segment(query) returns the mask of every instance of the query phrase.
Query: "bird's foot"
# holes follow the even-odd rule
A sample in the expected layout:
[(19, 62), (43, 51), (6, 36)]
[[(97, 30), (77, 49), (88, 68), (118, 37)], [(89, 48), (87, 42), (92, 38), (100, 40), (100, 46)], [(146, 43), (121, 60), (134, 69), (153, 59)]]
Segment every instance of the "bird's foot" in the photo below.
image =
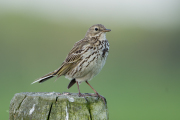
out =
[(105, 105), (107, 104), (106, 99), (102, 96), (98, 94), (100, 93), (96, 93), (97, 96), (102, 99)]
[(86, 98), (84, 94), (83, 96), (83, 94), (79, 92), (79, 97), (84, 97), (87, 102), (88, 102), (87, 98)]

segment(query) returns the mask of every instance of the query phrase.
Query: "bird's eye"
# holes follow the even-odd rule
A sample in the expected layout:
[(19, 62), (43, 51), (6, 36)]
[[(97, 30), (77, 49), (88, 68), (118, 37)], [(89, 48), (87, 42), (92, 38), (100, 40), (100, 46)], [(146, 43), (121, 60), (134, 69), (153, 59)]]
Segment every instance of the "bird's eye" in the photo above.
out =
[(98, 31), (98, 28), (95, 28), (95, 31)]

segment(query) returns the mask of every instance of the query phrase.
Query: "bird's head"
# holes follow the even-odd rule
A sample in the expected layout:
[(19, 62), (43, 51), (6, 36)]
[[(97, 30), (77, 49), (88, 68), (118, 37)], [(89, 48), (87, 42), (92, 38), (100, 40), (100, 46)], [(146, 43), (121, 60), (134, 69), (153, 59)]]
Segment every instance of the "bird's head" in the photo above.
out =
[(96, 25), (91, 26), (88, 30), (86, 34), (86, 37), (90, 38), (95, 37), (103, 37), (101, 38), (106, 37), (106, 32), (110, 32), (111, 30), (110, 29), (106, 29), (104, 25), (100, 24), (96, 24)]

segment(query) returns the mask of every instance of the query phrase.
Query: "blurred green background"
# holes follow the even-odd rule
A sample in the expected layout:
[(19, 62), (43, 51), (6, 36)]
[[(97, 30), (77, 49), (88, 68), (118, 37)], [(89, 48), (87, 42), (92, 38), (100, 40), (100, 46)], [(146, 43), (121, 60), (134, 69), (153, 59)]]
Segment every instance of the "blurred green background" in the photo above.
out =
[[(110, 52), (106, 64), (100, 74), (93, 79), (90, 83), (100, 94), (107, 98), (110, 120), (180, 120), (180, 43), (180, 2), (176, 0), (169, 0), (165, 1), (161, 0), (143, 1), (142, 0), (128, 1), (76, 1), (72, 2), (68, 1), (34, 1), (36, 0), (28, 1), (18, 0), (16, 1), (1, 1), (0, 4), (0, 90), (1, 97), (0, 116), (1, 120), (8, 120), (8, 111), (11, 100), (15, 93), (24, 92), (78, 92), (76, 84), (68, 91), (67, 86), (70, 81), (61, 76), (56, 82), (54, 78), (42, 84), (30, 84), (36, 79), (58, 68), (64, 60), (67, 54), (75, 43), (83, 38), (88, 28), (93, 25), (99, 23), (104, 25), (113, 31), (107, 34), (107, 38), (110, 44)], [(87, 84), (81, 83), (80, 87), (81, 93), (93, 93), (92, 89)]]

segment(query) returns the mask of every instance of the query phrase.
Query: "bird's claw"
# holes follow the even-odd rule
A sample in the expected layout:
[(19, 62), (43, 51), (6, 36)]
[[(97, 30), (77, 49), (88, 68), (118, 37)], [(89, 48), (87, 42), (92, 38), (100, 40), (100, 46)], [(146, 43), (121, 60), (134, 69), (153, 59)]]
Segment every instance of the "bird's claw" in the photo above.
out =
[(79, 97), (84, 97), (87, 102), (88, 102), (87, 98), (85, 97), (86, 96), (81, 93), (79, 93)]
[(107, 105), (106, 99), (102, 96), (97, 93), (96, 92), (97, 97), (101, 98), (106, 106), (106, 103)]

